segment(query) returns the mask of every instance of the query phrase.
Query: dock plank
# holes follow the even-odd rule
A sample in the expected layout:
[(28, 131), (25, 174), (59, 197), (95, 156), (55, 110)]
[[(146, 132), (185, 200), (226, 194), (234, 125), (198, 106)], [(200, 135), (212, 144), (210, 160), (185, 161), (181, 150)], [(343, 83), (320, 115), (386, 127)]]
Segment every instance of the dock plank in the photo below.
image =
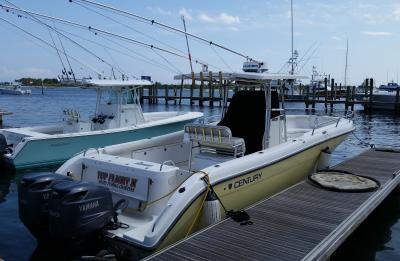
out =
[(381, 182), (381, 187), (375, 192), (356, 193), (334, 192), (319, 188), (306, 181), (301, 182), (286, 190), (247, 209), (253, 224), (242, 226), (230, 219), (226, 219), (211, 227), (205, 229), (150, 257), (153, 260), (287, 260), (318, 260), (327, 258), (374, 209), (400, 181), (400, 153), (380, 151), (371, 149), (334, 167), (334, 169), (349, 171), (355, 174), (373, 178)]

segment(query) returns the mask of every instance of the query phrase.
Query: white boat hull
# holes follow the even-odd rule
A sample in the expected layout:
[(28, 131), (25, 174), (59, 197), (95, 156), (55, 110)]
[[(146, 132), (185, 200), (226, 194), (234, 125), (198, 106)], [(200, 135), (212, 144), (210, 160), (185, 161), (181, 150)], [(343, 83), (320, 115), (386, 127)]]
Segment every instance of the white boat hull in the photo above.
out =
[[(78, 133), (48, 135), (33, 131), (36, 128), (5, 129), (0, 131), (6, 138), (9, 144), (14, 144), (14, 149), (12, 153), (4, 155), (4, 159), (17, 169), (41, 167), (61, 164), (76, 154), (88, 148), (109, 146), (110, 145), (149, 138), (181, 130), (185, 124), (194, 120), (202, 116), (202, 113), (191, 113), (191, 115), (179, 115), (166, 120), (161, 120), (136, 126), (99, 131), (82, 132)], [(40, 127), (37, 129), (43, 129), (46, 127)]]
[[(153, 138), (147, 141), (147, 145), (142, 141), (111, 146), (90, 152), (86, 155), (80, 154), (66, 162), (56, 173), (65, 175), (69, 173), (76, 179), (104, 184), (98, 173), (106, 173), (106, 177), (125, 176), (143, 183), (146, 174), (140, 170), (153, 171), (149, 176), (152, 180), (147, 194), (137, 191), (140, 195), (140, 200), (132, 200), (137, 203), (130, 206), (130, 210), (120, 216), (121, 221), (133, 226), (128, 229), (120, 229), (109, 232), (111, 244), (119, 246), (115, 249), (122, 249), (131, 256), (142, 257), (154, 251), (159, 250), (209, 225), (202, 206), (207, 190), (207, 186), (203, 178), (207, 175), (216, 193), (228, 210), (240, 210), (279, 192), (303, 179), (312, 172), (318, 163), (322, 151), (335, 149), (354, 128), (352, 121), (344, 120), (332, 122), (314, 130), (304, 128), (315, 121), (315, 116), (288, 116), (288, 140), (263, 150), (244, 156), (218, 162), (218, 155), (202, 158), (209, 162), (206, 167), (187, 172), (181, 167), (183, 163), (177, 155), (181, 147), (183, 158), (188, 152), (182, 139), (183, 132)], [(170, 159), (177, 164), (167, 165), (166, 159)], [(84, 172), (80, 169), (83, 164), (86, 168)], [(138, 194), (130, 194), (135, 198), (139, 198)]]

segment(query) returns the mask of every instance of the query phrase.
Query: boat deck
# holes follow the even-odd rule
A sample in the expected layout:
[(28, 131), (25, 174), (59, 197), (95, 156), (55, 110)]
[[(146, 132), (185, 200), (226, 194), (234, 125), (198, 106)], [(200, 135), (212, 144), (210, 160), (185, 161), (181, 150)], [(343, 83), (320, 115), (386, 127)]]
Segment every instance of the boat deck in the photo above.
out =
[(207, 228), (148, 258), (154, 260), (296, 260), (326, 260), (340, 245), (366, 218), (387, 196), (400, 182), (400, 153), (395, 151), (371, 149), (332, 168), (335, 169), (349, 171), (355, 174), (374, 178), (381, 183), (381, 187), (373, 192), (354, 193), (329, 191), (317, 187), (306, 181), (297, 184), (278, 194), (247, 209), (253, 225), (241, 225), (231, 219), (227, 219)]

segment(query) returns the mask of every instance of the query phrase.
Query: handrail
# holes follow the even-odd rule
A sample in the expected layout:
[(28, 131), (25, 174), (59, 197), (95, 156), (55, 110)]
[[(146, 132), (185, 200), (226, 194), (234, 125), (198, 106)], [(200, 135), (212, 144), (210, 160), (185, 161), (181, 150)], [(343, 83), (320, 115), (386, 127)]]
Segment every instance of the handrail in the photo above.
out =
[(171, 160), (167, 160), (163, 162), (160, 167), (160, 172), (162, 169), (162, 167), (168, 163), (169, 163), (173, 166), (176, 167), (175, 163), (173, 163), (175, 162)]
[[(203, 117), (198, 120), (200, 122), (198, 123), (205, 124), (210, 123), (214, 121), (219, 120), (221, 117), (221, 115), (210, 115), (212, 116)], [(214, 119), (216, 120), (213, 120)]]
[(316, 118), (314, 122), (314, 126), (312, 132), (312, 136), (314, 133), (316, 128), (317, 128), (323, 125), (330, 123), (336, 122), (335, 128), (336, 126), (337, 128), (340, 121), (342, 118), (347, 119), (349, 119), (349, 123), (354, 116), (354, 113), (349, 111), (342, 117), (338, 116), (334, 116), (339, 118), (335, 119), (332, 119), (324, 122), (318, 123), (318, 118)]
[(154, 232), (155, 227), (160, 219), (160, 218), (168, 208), (172, 206), (171, 202), (170, 204), (169, 202), (164, 209), (162, 211), (155, 222), (154, 223), (152, 228), (152, 232)]
[(100, 154), (99, 149), (99, 148), (89, 148), (85, 150), (84, 149), (83, 156), (84, 158), (86, 156), (86, 152), (87, 152), (91, 150), (96, 150), (96, 151), (98, 155)]

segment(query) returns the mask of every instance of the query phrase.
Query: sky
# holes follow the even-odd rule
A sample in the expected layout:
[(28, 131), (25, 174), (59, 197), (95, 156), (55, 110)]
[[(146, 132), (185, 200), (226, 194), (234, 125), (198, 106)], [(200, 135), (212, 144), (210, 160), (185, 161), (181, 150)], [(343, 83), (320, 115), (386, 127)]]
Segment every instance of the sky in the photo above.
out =
[[(180, 56), (187, 57), (187, 48), (184, 36), (138, 20), (76, 1), (62, 0), (9, 0), (15, 5), (22, 9), (72, 21), (84, 25), (85, 29), (71, 26), (50, 20), (37, 20), (26, 14), (0, 11), (0, 81), (8, 81), (24, 77), (41, 77), (54, 78), (61, 74), (63, 65), (68, 68), (68, 61), (78, 77), (96, 77), (99, 72), (105, 77), (127, 75), (131, 78), (149, 74), (156, 81), (172, 83), (174, 74), (190, 72), (189, 60)], [(345, 76), (346, 43), (348, 39), (348, 67), (347, 82), (358, 86), (366, 77), (375, 79), (379, 85), (392, 80), (397, 81), (400, 67), (400, 2), (388, 0), (375, 1), (329, 0), (293, 0), (294, 36), (294, 49), (299, 52), (298, 74), (310, 76), (314, 65), (319, 72), (329, 74), (338, 82), (343, 84)], [(284, 66), (291, 55), (290, 0), (202, 0), (170, 1), (152, 0), (98, 0), (98, 2), (178, 28), (183, 29), (181, 15), (185, 16), (187, 31), (257, 60), (266, 62), (271, 73), (288, 71)], [(211, 71), (240, 72), (245, 58), (189, 37), (188, 41), (193, 59), (208, 64)], [(88, 25), (124, 38), (88, 31)], [(153, 49), (132, 43), (139, 41), (167, 51)], [(1, 19), (5, 20), (33, 34), (36, 38), (25, 33)], [(201, 71), (201, 63), (194, 63), (195, 72)], [(60, 34), (48, 29), (43, 22), (57, 29)], [(1, 5), (12, 6), (8, 1), (0, 0)], [(50, 45), (56, 45), (59, 50), (59, 56), (55, 48)], [(65, 58), (62, 47), (69, 59)]]

